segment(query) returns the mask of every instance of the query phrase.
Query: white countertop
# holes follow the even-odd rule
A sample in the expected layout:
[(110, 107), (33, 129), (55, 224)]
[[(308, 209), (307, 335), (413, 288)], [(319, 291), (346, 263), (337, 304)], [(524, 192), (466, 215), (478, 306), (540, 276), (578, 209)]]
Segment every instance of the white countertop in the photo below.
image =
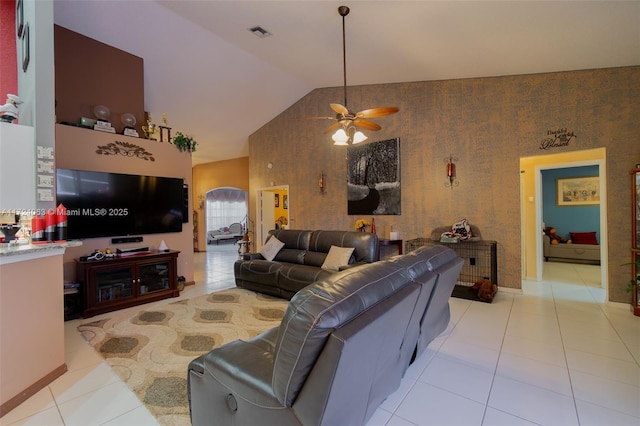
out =
[(64, 254), (66, 247), (78, 246), (82, 245), (82, 241), (67, 241), (59, 243), (31, 244), (0, 243), (0, 265), (11, 263), (20, 262), (45, 257)]

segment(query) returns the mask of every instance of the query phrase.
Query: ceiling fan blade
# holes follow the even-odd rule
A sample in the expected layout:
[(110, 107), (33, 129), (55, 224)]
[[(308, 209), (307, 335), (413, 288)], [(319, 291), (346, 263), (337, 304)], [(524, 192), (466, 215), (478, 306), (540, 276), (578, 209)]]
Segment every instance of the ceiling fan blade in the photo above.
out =
[(301, 119), (312, 120), (336, 120), (336, 116), (332, 117), (326, 116), (322, 117), (318, 116), (307, 116), (305, 117), (301, 117)]
[(361, 118), (356, 118), (353, 122), (353, 123), (356, 127), (360, 127), (368, 130), (377, 131), (381, 130), (381, 126), (372, 121), (363, 119)]
[(372, 118), (384, 116), (398, 112), (400, 110), (396, 107), (383, 107), (379, 108), (368, 109), (361, 111), (356, 114), (356, 118)]
[(340, 104), (335, 103), (331, 103), (330, 106), (332, 110), (339, 114), (346, 115), (344, 116), (348, 115), (349, 112), (347, 108)]
[(339, 128), (341, 125), (341, 123), (339, 122), (335, 122), (337, 123), (334, 123), (330, 126), (324, 131), (325, 134), (330, 133), (335, 130)]

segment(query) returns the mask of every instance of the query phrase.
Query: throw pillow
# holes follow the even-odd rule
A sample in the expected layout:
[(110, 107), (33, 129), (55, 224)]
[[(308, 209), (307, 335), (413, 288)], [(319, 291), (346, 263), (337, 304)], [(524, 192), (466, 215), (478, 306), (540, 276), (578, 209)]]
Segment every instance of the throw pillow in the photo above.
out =
[(354, 247), (348, 248), (344, 247), (340, 247), (332, 245), (327, 256), (326, 257), (324, 262), (321, 267), (322, 269), (338, 271), (340, 267), (348, 265), (351, 256), (354, 250)]
[(573, 244), (578, 244), (599, 245), (596, 236), (596, 231), (592, 232), (570, 232), (570, 236)]
[(272, 261), (285, 244), (279, 240), (273, 235), (260, 250), (260, 254), (267, 260)]

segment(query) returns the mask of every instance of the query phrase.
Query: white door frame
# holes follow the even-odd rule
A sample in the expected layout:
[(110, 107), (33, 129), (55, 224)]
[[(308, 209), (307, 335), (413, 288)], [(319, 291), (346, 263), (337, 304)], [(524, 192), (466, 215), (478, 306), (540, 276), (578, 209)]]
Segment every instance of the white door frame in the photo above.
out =
[[(601, 275), (601, 285), (606, 291), (606, 300), (608, 300), (608, 284), (607, 280), (608, 274), (608, 237), (606, 207), (607, 203), (606, 180), (606, 159), (589, 160), (538, 165), (535, 166), (535, 174), (536, 226), (541, 226), (543, 209), (542, 202), (542, 170), (565, 168), (597, 165), (599, 167), (600, 187), (600, 202), (599, 206), (600, 216), (600, 253)], [(543, 267), (542, 257), (543, 251), (542, 232), (536, 232), (536, 258), (537, 260), (536, 281), (542, 281)]]
[(288, 203), (287, 216), (288, 223), (291, 223), (291, 201), (289, 185), (282, 185), (263, 187), (256, 189), (255, 208), (255, 218), (256, 222), (255, 227), (255, 237), (253, 240), (253, 244), (252, 251), (259, 251), (262, 246), (267, 235), (262, 232), (263, 227), (261, 222), (262, 218), (261, 209), (261, 196), (263, 191), (272, 192), (275, 190), (285, 190), (287, 193)]

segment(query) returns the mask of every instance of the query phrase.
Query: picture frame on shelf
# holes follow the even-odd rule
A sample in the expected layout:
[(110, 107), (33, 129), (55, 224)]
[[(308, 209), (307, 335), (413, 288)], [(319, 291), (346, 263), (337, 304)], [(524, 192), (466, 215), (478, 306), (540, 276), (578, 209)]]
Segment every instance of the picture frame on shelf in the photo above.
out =
[(586, 176), (584, 177), (558, 178), (556, 182), (556, 197), (558, 206), (575, 206), (600, 205), (600, 180), (599, 176)]

